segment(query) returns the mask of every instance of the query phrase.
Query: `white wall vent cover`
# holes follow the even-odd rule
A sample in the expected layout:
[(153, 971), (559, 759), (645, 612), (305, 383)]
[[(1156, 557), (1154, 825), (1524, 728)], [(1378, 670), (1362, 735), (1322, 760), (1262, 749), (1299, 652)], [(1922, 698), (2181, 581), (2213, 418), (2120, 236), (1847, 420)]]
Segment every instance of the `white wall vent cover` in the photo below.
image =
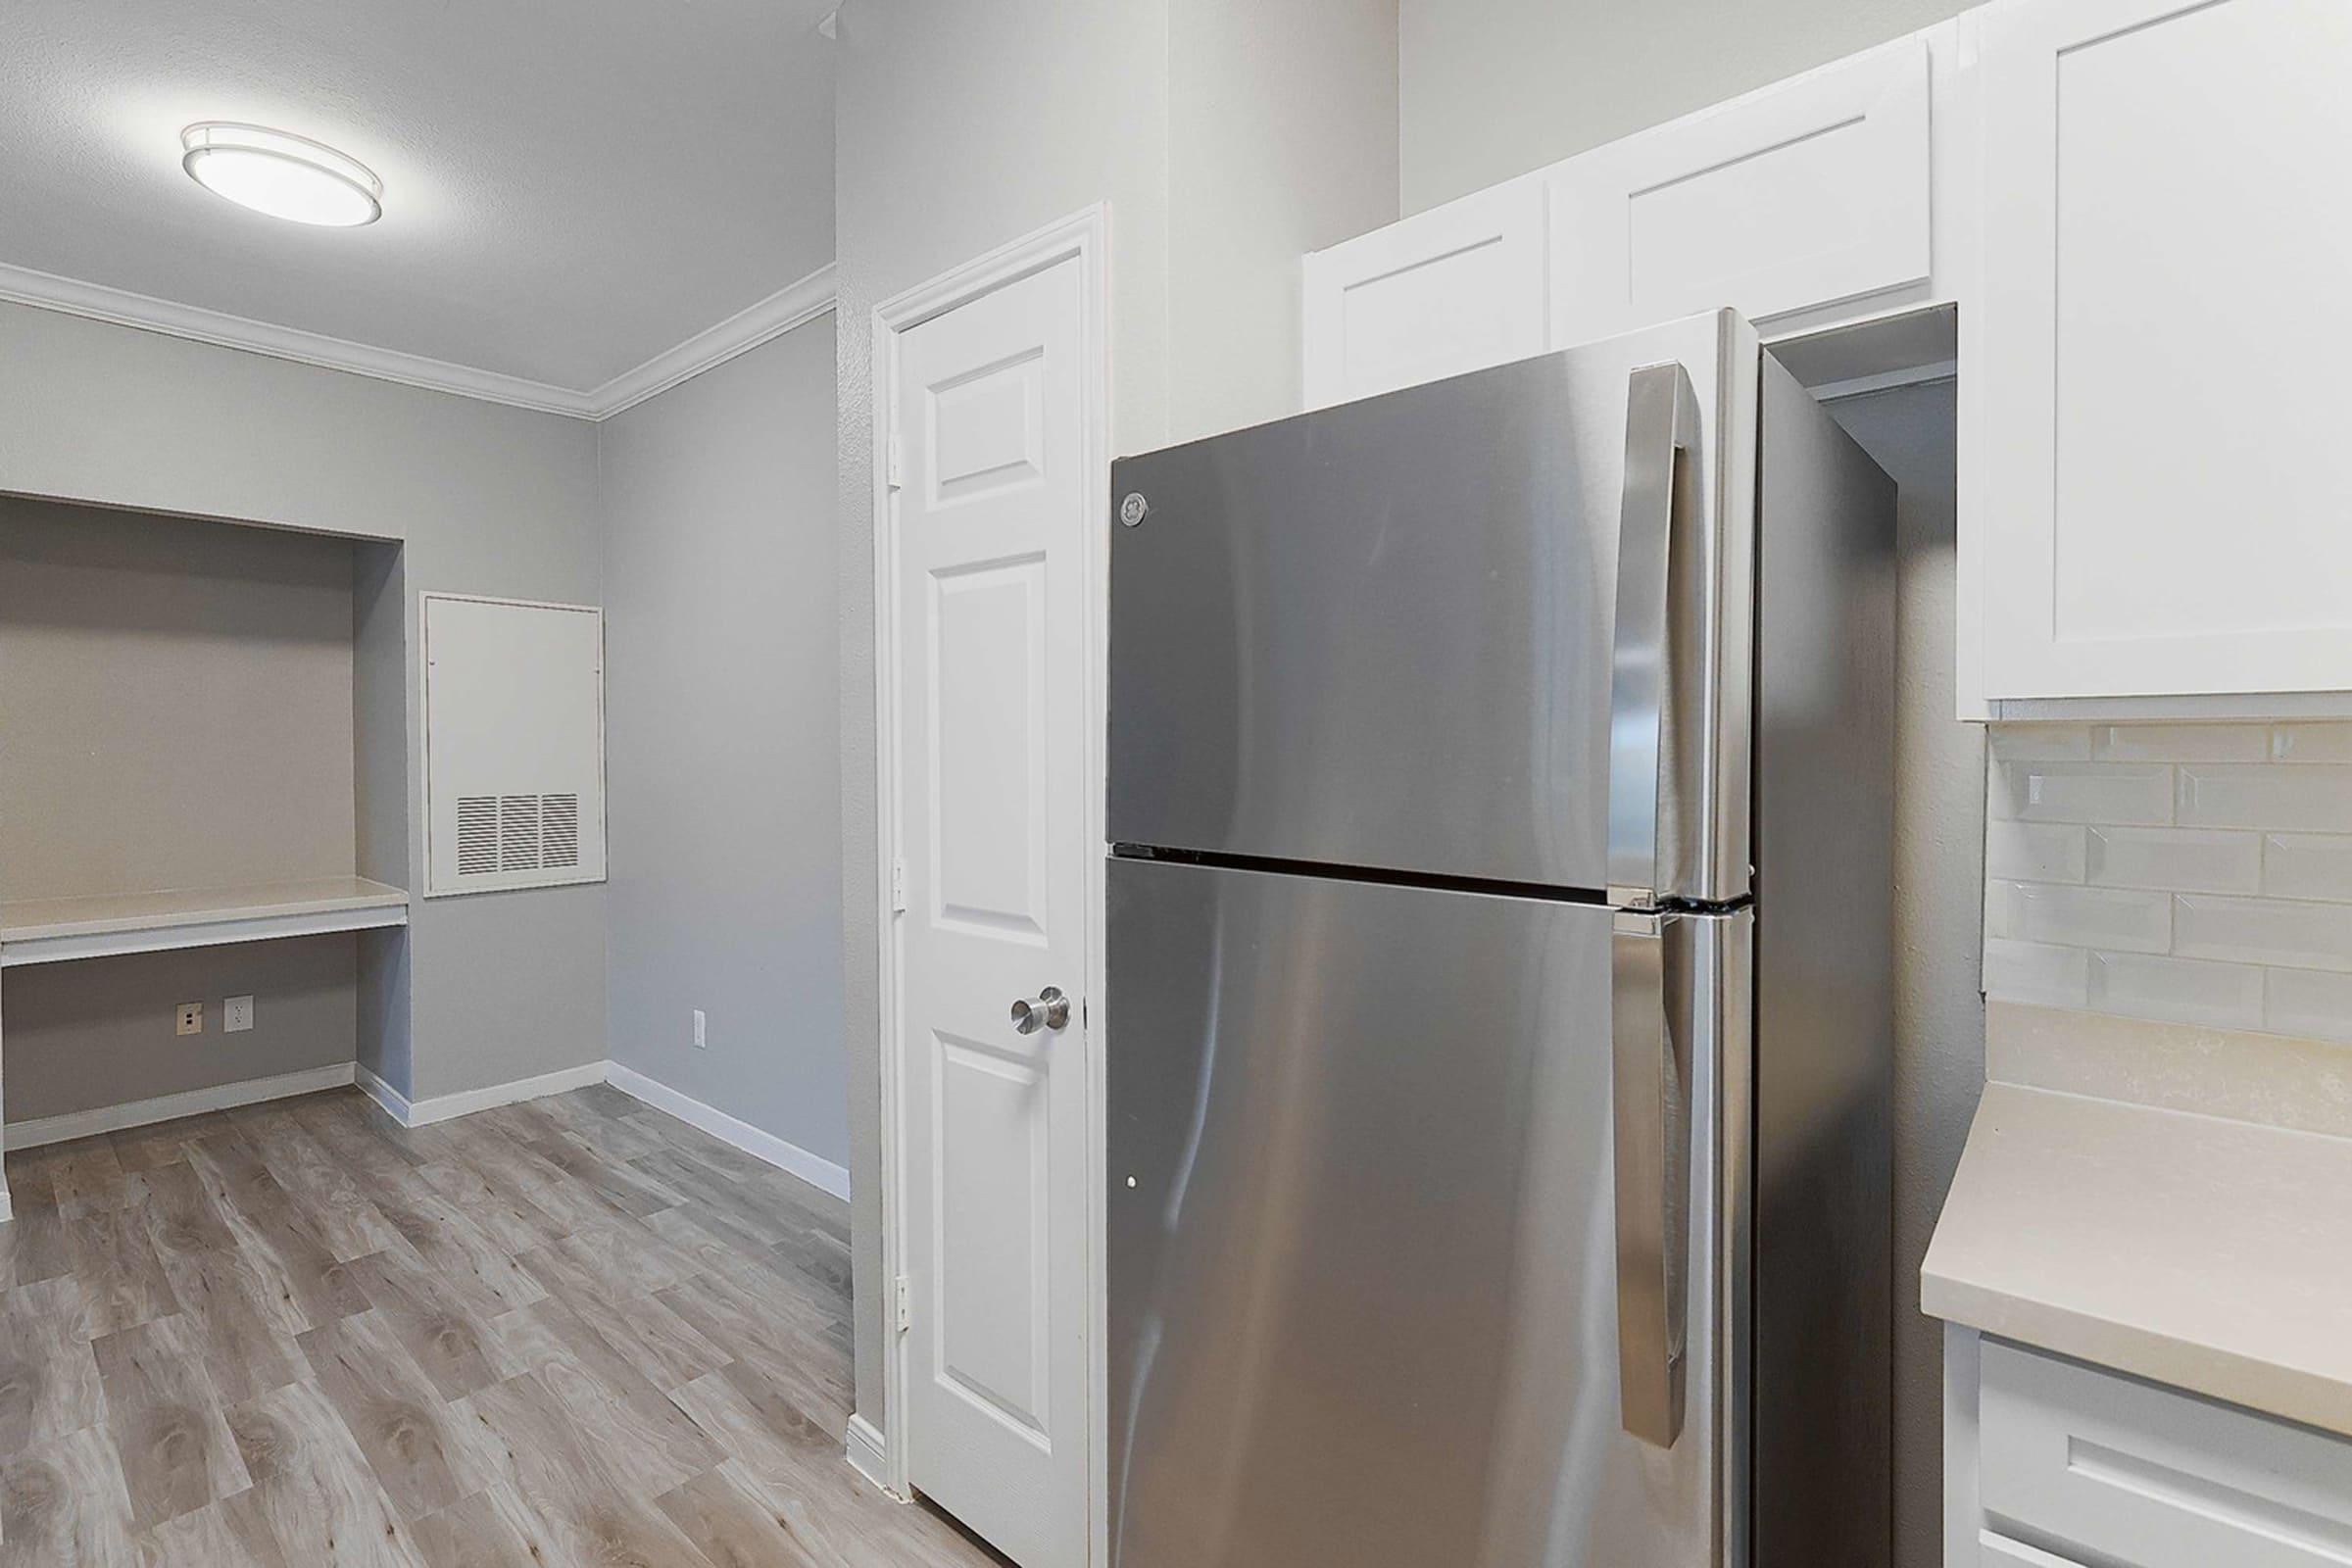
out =
[(606, 873), (603, 714), (603, 621), (599, 609), (427, 593), (422, 596), (428, 896), (602, 881)]

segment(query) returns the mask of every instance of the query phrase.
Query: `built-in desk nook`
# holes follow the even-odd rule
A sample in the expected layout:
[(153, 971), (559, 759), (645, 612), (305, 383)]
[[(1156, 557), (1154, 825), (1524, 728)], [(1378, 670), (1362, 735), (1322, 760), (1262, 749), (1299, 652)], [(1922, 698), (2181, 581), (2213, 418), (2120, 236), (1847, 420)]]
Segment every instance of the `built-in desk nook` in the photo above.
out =
[(0, 502), (0, 1103), (11, 1151), (353, 1079), (390, 1014), (365, 1003), (403, 962), (409, 908), (408, 763), (411, 700), (399, 544), (6, 496)]

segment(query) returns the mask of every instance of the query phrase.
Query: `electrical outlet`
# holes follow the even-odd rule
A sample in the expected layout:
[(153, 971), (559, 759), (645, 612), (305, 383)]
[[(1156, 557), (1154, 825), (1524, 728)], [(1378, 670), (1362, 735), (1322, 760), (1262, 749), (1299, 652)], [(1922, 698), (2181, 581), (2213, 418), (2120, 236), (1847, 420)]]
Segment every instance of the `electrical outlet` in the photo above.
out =
[(221, 1029), (222, 1033), (247, 1031), (253, 1027), (254, 1007), (254, 998), (250, 995), (228, 997), (223, 1000)]
[(706, 1016), (704, 1009), (697, 1008), (692, 1010), (692, 1043), (696, 1049), (707, 1049)]
[(183, 1036), (203, 1033), (203, 1004), (198, 1002), (180, 1004), (176, 1010), (176, 1034)]

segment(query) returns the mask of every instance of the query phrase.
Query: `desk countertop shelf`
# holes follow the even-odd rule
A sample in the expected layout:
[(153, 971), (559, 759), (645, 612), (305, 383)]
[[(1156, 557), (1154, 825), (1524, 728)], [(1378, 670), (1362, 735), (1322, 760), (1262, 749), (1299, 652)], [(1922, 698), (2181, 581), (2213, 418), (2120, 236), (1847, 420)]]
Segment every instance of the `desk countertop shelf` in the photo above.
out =
[(139, 893), (0, 902), (0, 967), (406, 925), (411, 895), (401, 889), (354, 875), (299, 881)]

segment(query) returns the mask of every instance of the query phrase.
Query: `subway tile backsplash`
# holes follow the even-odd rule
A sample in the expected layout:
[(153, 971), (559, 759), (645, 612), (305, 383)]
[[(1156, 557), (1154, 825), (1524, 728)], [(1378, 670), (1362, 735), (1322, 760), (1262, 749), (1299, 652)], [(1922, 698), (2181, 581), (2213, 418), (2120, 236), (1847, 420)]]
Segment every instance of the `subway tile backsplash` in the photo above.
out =
[(2090, 826), (2077, 830), (2086, 835), (2085, 875), (2091, 885), (2172, 891), (2257, 893), (2260, 888), (2262, 848), (2260, 836), (2251, 833), (2163, 827)]
[(2284, 724), (1994, 725), (1989, 736), (1984, 980), (1988, 997), (2156, 1019), (2352, 1041), (2352, 722)]
[(2250, 764), (2183, 764), (2178, 768), (2175, 820), (2181, 825), (2330, 833), (2352, 833), (2352, 766), (2277, 760)]
[(2040, 883), (1992, 884), (1986, 902), (1986, 934), (1998, 938), (2089, 949), (2156, 953), (2171, 951), (2173, 896), (2155, 891), (2110, 889)]

